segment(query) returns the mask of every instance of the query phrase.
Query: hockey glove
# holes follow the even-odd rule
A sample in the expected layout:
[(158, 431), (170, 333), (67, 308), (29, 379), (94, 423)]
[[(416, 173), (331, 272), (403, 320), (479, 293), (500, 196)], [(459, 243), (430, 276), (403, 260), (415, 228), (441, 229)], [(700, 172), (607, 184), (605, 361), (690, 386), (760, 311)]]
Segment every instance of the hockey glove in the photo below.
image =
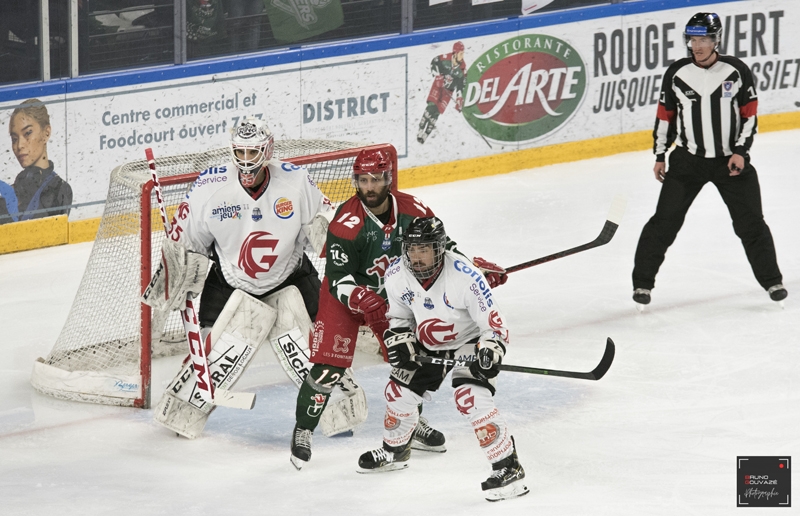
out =
[(350, 295), (348, 303), (350, 310), (354, 313), (362, 313), (366, 324), (371, 328), (386, 321), (386, 314), (388, 307), (385, 300), (381, 296), (365, 287), (361, 286), (357, 286)]
[(505, 269), (498, 265), (488, 261), (480, 257), (475, 257), (473, 260), (474, 265), (481, 269), (488, 282), (490, 287), (493, 288), (505, 284), (508, 278), (507, 274)]
[(455, 103), (455, 108), (457, 112), (461, 112), (463, 107), (464, 99), (460, 96), (456, 98)]
[(420, 365), (413, 361), (413, 356), (417, 353), (416, 346), (417, 340), (410, 328), (404, 327), (397, 327), (399, 328), (387, 329), (383, 335), (384, 341), (387, 348), (388, 361), (393, 367), (407, 369), (416, 369)]
[(151, 281), (141, 298), (141, 301), (155, 309), (165, 311), (185, 309), (185, 301), (188, 293), (198, 294), (202, 291), (207, 273), (209, 261), (207, 257), (201, 254), (189, 251), (181, 244), (165, 238), (162, 248), (162, 260)]
[(499, 373), (499, 367), (505, 352), (505, 346), (498, 340), (490, 339), (476, 343), (475, 350), (476, 360), (470, 364), (470, 371), (473, 376), (479, 379), (490, 379), (496, 377)]

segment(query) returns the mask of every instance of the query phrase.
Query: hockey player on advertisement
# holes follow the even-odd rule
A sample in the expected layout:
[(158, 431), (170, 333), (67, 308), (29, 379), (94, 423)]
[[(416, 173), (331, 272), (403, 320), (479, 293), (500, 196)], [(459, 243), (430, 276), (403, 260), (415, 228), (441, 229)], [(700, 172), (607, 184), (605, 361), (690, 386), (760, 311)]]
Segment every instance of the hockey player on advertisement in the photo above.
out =
[[(214, 328), (222, 312), (226, 314), (225, 321), (241, 321), (234, 336), (247, 343), (236, 353), (221, 353), (230, 365), (218, 374), (226, 379), (231, 370), (240, 375), (249, 360), (275, 323), (276, 315), (261, 320), (259, 312), (271, 312), (267, 304), (278, 308), (288, 302), (299, 306), (300, 318), (307, 320), (307, 332), (317, 312), (320, 281), (318, 273), (303, 250), (309, 240), (308, 232), (317, 215), (333, 210), (330, 201), (318, 188), (304, 168), (273, 159), (274, 138), (265, 122), (255, 118), (245, 118), (231, 130), (231, 161), (228, 165), (210, 168), (199, 175), (185, 199), (178, 207), (171, 225), (171, 232), (162, 247), (164, 269), (159, 276), (163, 280), (143, 296), (145, 302), (160, 310), (182, 309), (188, 293), (201, 294), (198, 318), (203, 342), (209, 347), (208, 335), (222, 334), (226, 328)], [(195, 398), (179, 392), (190, 374), (185, 366), (167, 390), (165, 397), (176, 396), (188, 404), (195, 404)], [(179, 421), (174, 431), (194, 438), (203, 427), (189, 423), (184, 432)], [(155, 418), (169, 428), (168, 409), (160, 405)], [(237, 317), (229, 312), (238, 308), (226, 306), (234, 302), (251, 308)], [(203, 414), (193, 414), (189, 419), (204, 424), (210, 410), (205, 406)], [(213, 353), (209, 353), (209, 368), (214, 373)], [(181, 402), (171, 400), (165, 404), (172, 406)], [(251, 333), (254, 339), (251, 343), (247, 338)], [(183, 413), (194, 409), (187, 406)]]
[[(738, 58), (717, 53), (724, 31), (718, 14), (704, 12), (693, 15), (685, 27), (684, 36), (689, 56), (673, 63), (664, 74), (653, 137), (656, 160), (653, 170), (655, 177), (662, 185), (655, 213), (642, 230), (634, 258), (633, 283), (633, 298), (640, 310), (650, 302), (655, 279), (668, 249), (674, 241), (695, 198), (707, 182), (713, 183), (729, 210), (735, 234), (740, 238), (755, 277), (773, 301), (780, 302), (788, 296), (777, 261), (775, 245), (769, 228), (764, 220), (758, 175), (751, 162), (749, 152), (757, 130), (757, 93), (752, 73), (748, 66)], [(674, 140), (676, 146), (669, 156), (669, 168), (665, 157)]]
[[(320, 307), (315, 326), (310, 361), (314, 364), (298, 394), (296, 410), (296, 423), (291, 444), (291, 461), (298, 470), (310, 460), (312, 435), (319, 421), (319, 414), (328, 402), (332, 386), (352, 363), (360, 325), (368, 325), (379, 340), (388, 327), (383, 276), (390, 263), (400, 255), (403, 234), (411, 221), (418, 216), (433, 216), (433, 212), (417, 198), (399, 191), (390, 192), (393, 179), (392, 158), (387, 151), (366, 149), (356, 157), (353, 167), (353, 183), (356, 193), (338, 208), (328, 229), (326, 244), (326, 267), (320, 297)], [(416, 449), (445, 452), (445, 437), (429, 426), (424, 418), (420, 417), (420, 423), (415, 429), (412, 444)], [(476, 258), (497, 285), (507, 280), (504, 269), (483, 259)], [(448, 245), (454, 248), (456, 243), (448, 240)]]
[[(385, 390), (386, 408), (382, 447), (362, 454), (358, 461), (360, 473), (388, 471), (406, 468), (410, 457), (410, 441), (418, 422), (417, 405), (440, 387), (451, 367), (456, 409), (468, 420), (485, 455), (491, 464), (493, 473), (481, 486), (487, 499), (492, 501), (528, 494), (528, 489), (522, 482), (525, 475), (517, 456), (514, 440), (494, 403), (496, 377), (508, 343), (508, 330), (487, 281), (480, 270), (462, 256), (446, 249), (447, 236), (442, 221), (435, 217), (420, 217), (411, 222), (403, 236), (402, 257), (391, 264), (385, 275), (389, 325), (384, 337), (392, 370)], [(417, 354), (432, 357), (475, 361), (468, 367), (418, 363), (413, 359)]]
[(455, 109), (460, 113), (463, 106), (463, 91), (465, 84), (465, 78), (466, 64), (464, 60), (465, 45), (459, 41), (453, 44), (453, 52), (437, 56), (431, 61), (431, 71), (434, 76), (434, 80), (427, 98), (427, 104), (419, 125), (417, 141), (423, 145), (434, 128), (439, 116), (444, 113), (451, 98), (455, 96)]

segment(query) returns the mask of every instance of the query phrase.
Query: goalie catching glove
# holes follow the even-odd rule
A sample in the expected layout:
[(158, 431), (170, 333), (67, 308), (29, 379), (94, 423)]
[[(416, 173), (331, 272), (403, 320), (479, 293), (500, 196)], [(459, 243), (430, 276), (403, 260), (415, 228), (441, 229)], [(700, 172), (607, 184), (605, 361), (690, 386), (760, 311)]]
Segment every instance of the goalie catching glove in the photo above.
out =
[(406, 369), (416, 369), (420, 365), (413, 361), (413, 356), (417, 354), (416, 344), (417, 340), (413, 332), (408, 327), (399, 327), (401, 328), (388, 329), (384, 332), (383, 336), (387, 351), (387, 355), (388, 361), (392, 367)]
[(506, 271), (504, 268), (494, 263), (488, 261), (480, 257), (475, 257), (473, 260), (474, 265), (478, 267), (484, 275), (488, 282), (490, 287), (493, 288), (505, 284), (508, 278)]
[(208, 269), (209, 258), (201, 254), (189, 251), (179, 243), (166, 239), (162, 246), (162, 258), (161, 263), (141, 298), (142, 302), (157, 310), (166, 311), (185, 309), (185, 303), (188, 293), (199, 294), (202, 290), (204, 282)]
[(479, 379), (490, 379), (496, 377), (499, 373), (499, 367), (505, 352), (505, 346), (498, 340), (490, 339), (476, 343), (475, 350), (475, 361), (470, 364), (470, 371), (473, 376)]

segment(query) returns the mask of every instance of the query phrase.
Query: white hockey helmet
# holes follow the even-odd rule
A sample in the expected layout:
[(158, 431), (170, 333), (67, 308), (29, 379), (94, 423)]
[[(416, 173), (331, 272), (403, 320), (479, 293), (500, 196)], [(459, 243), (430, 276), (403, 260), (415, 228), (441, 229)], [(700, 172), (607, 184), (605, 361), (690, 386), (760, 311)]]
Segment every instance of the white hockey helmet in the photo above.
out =
[(231, 142), (230, 146), (232, 158), (239, 171), (239, 179), (242, 186), (250, 188), (254, 185), (256, 176), (263, 165), (272, 158), (274, 149), (274, 138), (265, 121), (252, 117), (246, 117), (235, 126), (231, 128)]

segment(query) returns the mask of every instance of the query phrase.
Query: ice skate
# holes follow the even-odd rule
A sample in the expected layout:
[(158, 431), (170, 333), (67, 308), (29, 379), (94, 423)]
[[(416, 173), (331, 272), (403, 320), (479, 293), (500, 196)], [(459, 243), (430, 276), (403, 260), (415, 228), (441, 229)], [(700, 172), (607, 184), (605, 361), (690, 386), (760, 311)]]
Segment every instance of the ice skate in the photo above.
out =
[(383, 447), (365, 453), (360, 456), (358, 462), (359, 466), (358, 473), (372, 473), (393, 471), (407, 468), (411, 450), (410, 442), (400, 447), (391, 447), (384, 442)]
[(650, 289), (636, 288), (633, 294), (633, 299), (637, 304), (636, 309), (643, 313), (645, 305), (649, 304), (651, 300)]
[(519, 462), (514, 444), (514, 450), (512, 455), (492, 464), (493, 472), (489, 478), (481, 484), (482, 489), (487, 500), (493, 502), (525, 495), (529, 493), (528, 487), (524, 485), (523, 480), (525, 476), (524, 470)]
[(304, 465), (310, 460), (311, 454), (311, 444), (313, 432), (312, 431), (295, 426), (293, 433), (291, 444), (291, 455), (290, 460), (291, 462), (297, 470), (301, 470)]
[(785, 287), (781, 284), (776, 284), (768, 289), (768, 293), (771, 299), (779, 304), (781, 308), (784, 308), (784, 299), (788, 296), (788, 292)]
[(411, 448), (418, 450), (436, 452), (442, 453), (446, 452), (445, 441), (445, 437), (443, 433), (429, 426), (426, 418), (420, 416), (418, 424), (411, 440)]

